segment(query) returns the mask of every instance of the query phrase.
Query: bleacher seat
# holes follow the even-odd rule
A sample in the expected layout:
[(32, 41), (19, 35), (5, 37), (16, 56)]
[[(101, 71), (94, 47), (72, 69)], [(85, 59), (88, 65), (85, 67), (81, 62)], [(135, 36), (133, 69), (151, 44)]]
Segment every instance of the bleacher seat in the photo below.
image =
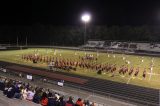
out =
[(104, 45), (105, 41), (89, 41), (82, 47), (89, 48), (102, 48)]

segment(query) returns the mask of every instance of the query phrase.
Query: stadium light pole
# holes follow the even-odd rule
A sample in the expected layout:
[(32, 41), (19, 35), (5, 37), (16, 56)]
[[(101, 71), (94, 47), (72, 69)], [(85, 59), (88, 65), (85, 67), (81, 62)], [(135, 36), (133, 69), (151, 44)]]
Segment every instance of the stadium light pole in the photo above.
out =
[(27, 36), (26, 37), (26, 43), (25, 41), (26, 44), (25, 44), (27, 48)]
[(84, 32), (84, 46), (85, 44), (86, 31), (86, 25), (90, 20), (91, 17), (90, 14), (86, 13), (87, 14), (83, 14), (81, 18), (84, 23), (85, 23), (85, 28), (84, 26), (85, 30), (84, 28), (85, 31)]
[(19, 45), (19, 40), (17, 35), (17, 48)]

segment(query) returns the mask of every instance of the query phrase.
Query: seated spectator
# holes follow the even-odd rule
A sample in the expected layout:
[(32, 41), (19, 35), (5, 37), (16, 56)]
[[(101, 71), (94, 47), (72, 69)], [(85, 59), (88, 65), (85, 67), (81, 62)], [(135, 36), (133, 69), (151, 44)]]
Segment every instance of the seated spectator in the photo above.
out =
[(92, 102), (91, 106), (96, 106), (95, 103), (96, 102)]
[(52, 96), (54, 95), (51, 93), (49, 93), (48, 96), (48, 106), (57, 106), (58, 104), (57, 98)]
[(4, 79), (1, 79), (0, 82), (0, 90), (2, 90), (3, 91), (5, 87)]
[(44, 92), (43, 92), (41, 100), (41, 105), (43, 106), (47, 106), (48, 105), (48, 101), (47, 94)]
[(27, 88), (23, 88), (21, 92), (22, 92), (22, 99), (26, 100), (28, 92), (28, 89)]
[(56, 98), (59, 99), (60, 97), (58, 93), (55, 93)]
[(39, 89), (37, 89), (33, 98), (33, 102), (39, 104), (40, 103), (41, 95), (41, 90)]
[(69, 99), (66, 103), (65, 106), (74, 106), (73, 99), (72, 97), (69, 97)]
[(30, 86), (30, 84), (28, 82), (26, 85), (25, 83), (25, 88), (27, 88), (27, 90)]
[(59, 99), (59, 101), (58, 106), (65, 106), (66, 102), (63, 100), (63, 96), (62, 95)]
[(15, 90), (14, 98), (20, 99), (21, 97), (21, 91), (19, 85), (18, 87), (18, 83), (17, 85), (16, 83)]
[(3, 94), (6, 95), (7, 95), (8, 89), (9, 89), (9, 85), (7, 85), (4, 87)]
[(90, 106), (90, 104), (89, 100), (84, 100), (84, 105), (86, 106)]
[(77, 98), (79, 99), (77, 100), (75, 106), (83, 106), (83, 102), (82, 102), (81, 98)]
[(26, 101), (27, 100), (32, 101), (35, 93), (34, 92), (33, 88), (29, 88), (27, 95)]
[(15, 93), (15, 89), (14, 85), (12, 85), (8, 88), (7, 97), (9, 98), (13, 98)]

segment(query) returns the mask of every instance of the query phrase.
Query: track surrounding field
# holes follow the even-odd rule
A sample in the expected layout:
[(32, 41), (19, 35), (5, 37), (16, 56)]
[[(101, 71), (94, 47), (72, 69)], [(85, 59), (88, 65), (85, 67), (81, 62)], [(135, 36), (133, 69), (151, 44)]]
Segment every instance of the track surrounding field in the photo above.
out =
[(53, 79), (65, 80), (66, 81), (75, 83), (80, 84), (84, 84), (88, 81), (87, 80), (74, 77), (70, 77), (65, 75), (58, 74), (51, 72), (47, 72), (43, 70), (44, 71), (41, 70), (33, 69), (19, 66), (15, 65), (11, 65), (13, 66), (7, 66), (6, 69), (13, 70), (19, 72), (32, 74), (37, 75), (43, 76), (48, 78)]

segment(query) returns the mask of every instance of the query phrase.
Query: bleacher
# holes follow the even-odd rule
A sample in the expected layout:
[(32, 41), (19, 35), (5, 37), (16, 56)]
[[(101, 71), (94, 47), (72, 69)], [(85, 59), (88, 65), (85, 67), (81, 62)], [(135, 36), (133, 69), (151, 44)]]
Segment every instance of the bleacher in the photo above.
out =
[(129, 49), (131, 49), (136, 50), (137, 48), (137, 44), (135, 43), (130, 43), (129, 45)]
[(87, 44), (82, 47), (86, 48), (103, 48), (104, 46), (105, 41), (93, 41), (90, 40), (86, 43)]
[(111, 42), (109, 41), (105, 41), (104, 46), (105, 47), (107, 48), (111, 46)]
[(112, 41), (101, 41), (89, 40), (83, 47), (87, 49), (91, 49), (100, 48), (106, 50), (120, 50), (125, 51), (123, 50), (128, 51), (126, 50), (131, 51), (139, 52), (154, 53), (160, 53), (160, 43), (152, 43), (146, 42), (148, 43), (144, 42), (128, 42)]
[(118, 49), (119, 42), (111, 42), (111, 44), (110, 48), (114, 49)]
[(0, 44), (0, 50), (4, 50), (8, 48), (6, 47), (11, 45), (8, 44)]
[(151, 46), (150, 47), (150, 43), (137, 43), (137, 49), (140, 50), (149, 50)]
[(129, 43), (125, 42), (119, 42), (118, 48), (124, 49), (128, 49)]
[(7, 48), (0, 45), (0, 50), (5, 50)]
[(160, 52), (160, 44), (150, 44), (150, 49), (151, 51)]

